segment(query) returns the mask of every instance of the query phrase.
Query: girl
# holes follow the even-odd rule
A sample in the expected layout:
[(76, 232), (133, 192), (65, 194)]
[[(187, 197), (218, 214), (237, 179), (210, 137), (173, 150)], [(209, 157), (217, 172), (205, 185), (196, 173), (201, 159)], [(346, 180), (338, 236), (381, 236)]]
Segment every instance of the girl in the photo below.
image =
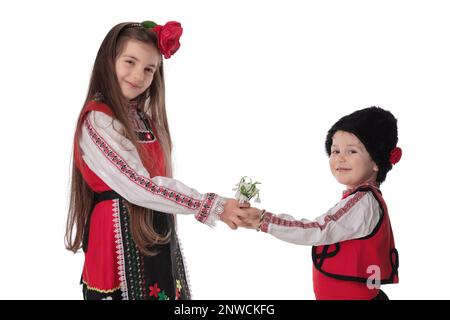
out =
[(190, 293), (186, 279), (184, 265), (176, 233), (174, 214), (191, 214), (201, 222), (212, 226), (218, 218), (234, 229), (242, 223), (231, 211), (239, 205), (235, 200), (225, 199), (214, 193), (202, 194), (178, 181), (171, 178), (171, 140), (165, 106), (165, 88), (162, 56), (169, 58), (178, 50), (182, 28), (178, 22), (169, 22), (163, 26), (147, 21), (142, 23), (122, 23), (112, 28), (105, 38), (97, 54), (90, 82), (87, 98), (78, 120), (75, 136), (69, 212), (66, 231), (66, 249), (76, 252), (82, 247), (86, 255), (82, 274), (83, 294), (85, 299), (190, 299)]
[(296, 220), (292, 217), (284, 214), (278, 215), (254, 208), (235, 209), (237, 214), (248, 213), (251, 227), (268, 233), (284, 241), (304, 245), (312, 245), (314, 291), (317, 299), (388, 299), (378, 285), (398, 282), (398, 255), (395, 245), (387, 208), (378, 186), (385, 180), (387, 172), (401, 159), (401, 149), (397, 147), (397, 121), (391, 113), (380, 108), (372, 107), (357, 111), (342, 118), (331, 127), (326, 138), (326, 150), (328, 154), (331, 172), (340, 184), (347, 185), (342, 200), (324, 214), (312, 221), (305, 220)]

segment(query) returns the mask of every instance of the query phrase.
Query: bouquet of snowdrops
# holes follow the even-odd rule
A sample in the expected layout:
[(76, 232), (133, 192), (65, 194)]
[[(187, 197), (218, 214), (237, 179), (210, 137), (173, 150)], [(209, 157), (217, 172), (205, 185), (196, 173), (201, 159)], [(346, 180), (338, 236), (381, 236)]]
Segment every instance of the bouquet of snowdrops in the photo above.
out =
[(249, 202), (252, 198), (256, 196), (255, 201), (255, 202), (260, 203), (259, 191), (260, 191), (257, 187), (257, 185), (261, 183), (259, 182), (253, 182), (251, 178), (245, 176), (240, 179), (239, 183), (237, 183), (235, 188), (233, 188), (233, 191), (236, 191), (235, 198), (235, 199), (239, 201), (240, 204), (247, 202)]

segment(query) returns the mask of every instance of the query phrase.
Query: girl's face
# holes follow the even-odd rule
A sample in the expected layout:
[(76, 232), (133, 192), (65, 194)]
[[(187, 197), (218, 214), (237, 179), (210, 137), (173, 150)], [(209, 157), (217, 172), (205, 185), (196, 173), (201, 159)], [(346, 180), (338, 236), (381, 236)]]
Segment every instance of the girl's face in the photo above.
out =
[(363, 183), (376, 181), (378, 168), (374, 161), (371, 158), (365, 147), (355, 135), (351, 133), (343, 131), (337, 131), (334, 135), (332, 140), (331, 153), (329, 160), (330, 168), (332, 173), (339, 183), (346, 185), (348, 189), (352, 189)]
[(159, 66), (160, 56), (158, 49), (153, 46), (134, 39), (129, 39), (124, 43), (123, 48), (120, 54), (116, 59), (115, 66), (117, 77), (122, 93), (127, 99), (132, 100), (141, 94), (149, 87), (152, 82), (154, 74)]

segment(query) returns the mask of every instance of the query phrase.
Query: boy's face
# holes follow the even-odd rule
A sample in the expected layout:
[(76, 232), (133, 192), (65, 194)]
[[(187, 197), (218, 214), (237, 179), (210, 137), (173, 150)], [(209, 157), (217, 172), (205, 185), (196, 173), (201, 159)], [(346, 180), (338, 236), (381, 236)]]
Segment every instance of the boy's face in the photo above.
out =
[(138, 41), (134, 39), (130, 39), (125, 43), (121, 53), (117, 58), (115, 64), (117, 78), (123, 95), (130, 100), (135, 98), (146, 90), (152, 82), (154, 74), (159, 63), (160, 56), (158, 51), (154, 46)]
[(344, 131), (337, 131), (334, 135), (332, 140), (331, 153), (329, 160), (330, 168), (332, 173), (339, 183), (346, 185), (347, 189), (351, 189), (363, 183), (376, 181), (378, 170), (377, 166), (370, 156), (365, 147), (354, 134)]

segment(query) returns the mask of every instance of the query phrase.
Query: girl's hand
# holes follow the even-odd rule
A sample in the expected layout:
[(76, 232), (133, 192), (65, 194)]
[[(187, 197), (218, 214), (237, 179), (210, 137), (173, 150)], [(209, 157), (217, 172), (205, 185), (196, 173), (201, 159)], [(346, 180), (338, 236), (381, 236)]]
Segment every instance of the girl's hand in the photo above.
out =
[(220, 215), (220, 220), (228, 225), (231, 229), (235, 230), (239, 227), (246, 227), (244, 220), (247, 219), (247, 213), (239, 209), (239, 202), (234, 199), (227, 199), (224, 205), (224, 211)]

